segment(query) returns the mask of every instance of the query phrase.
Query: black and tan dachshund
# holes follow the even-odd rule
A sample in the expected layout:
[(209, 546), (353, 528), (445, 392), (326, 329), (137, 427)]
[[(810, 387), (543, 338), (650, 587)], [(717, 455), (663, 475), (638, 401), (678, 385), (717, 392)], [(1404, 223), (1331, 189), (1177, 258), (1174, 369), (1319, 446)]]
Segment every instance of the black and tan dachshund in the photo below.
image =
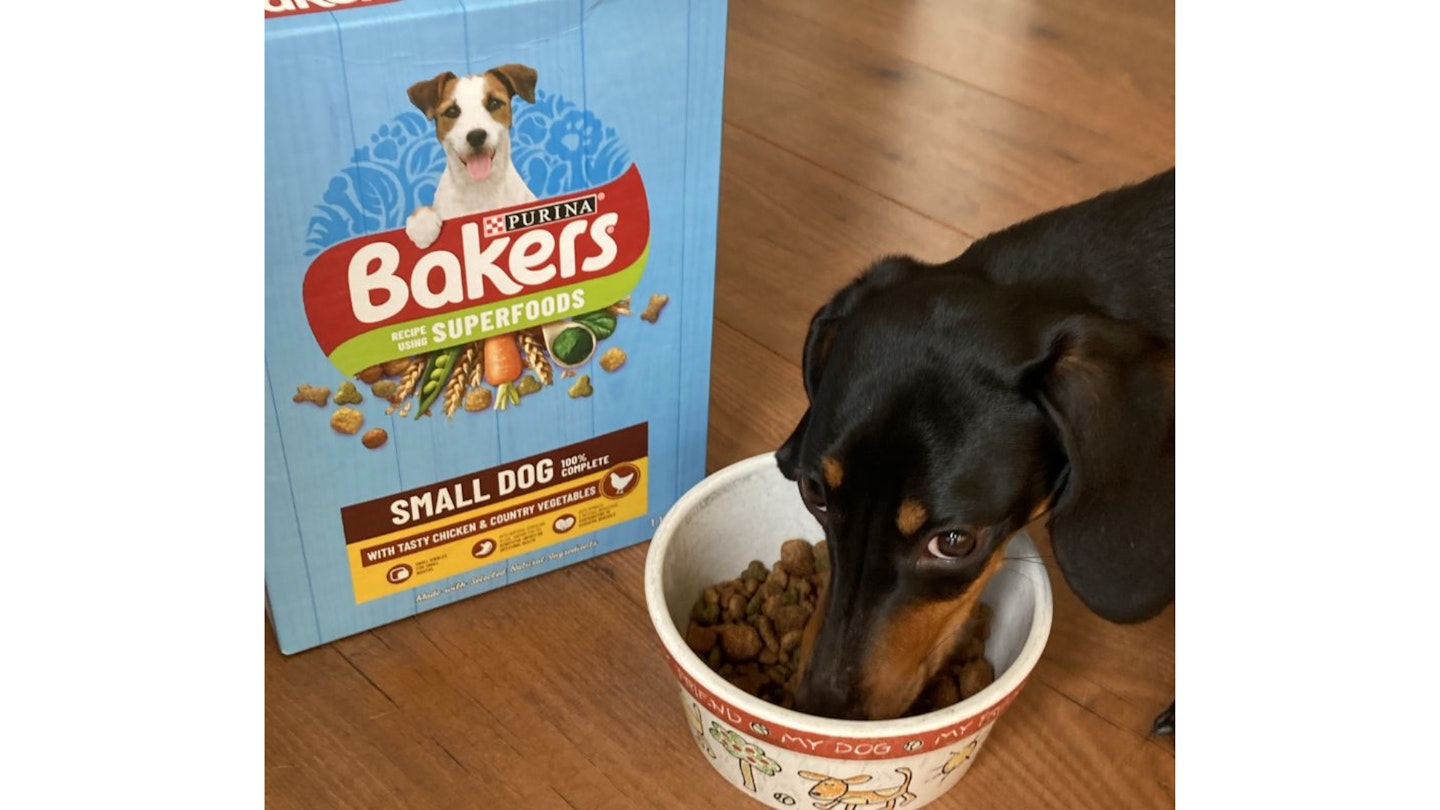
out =
[[(1157, 615), (1174, 597), (1174, 168), (1153, 178), (1030, 219), (979, 240), (952, 261), (929, 265), (901, 255), (884, 258), (833, 297), (812, 319), (804, 350), (803, 376), (810, 407), (776, 454), (781, 471), (792, 480), (828, 538), (832, 580), (806, 636), (797, 708), (808, 713), (847, 719), (881, 719), (904, 715), (944, 660), (989, 578), (1003, 561), (1005, 542), (1028, 523), (1045, 515), (1058, 568), (1087, 607), (1112, 622), (1137, 622)], [(1157, 732), (1173, 729), (1173, 705), (1156, 720)]]

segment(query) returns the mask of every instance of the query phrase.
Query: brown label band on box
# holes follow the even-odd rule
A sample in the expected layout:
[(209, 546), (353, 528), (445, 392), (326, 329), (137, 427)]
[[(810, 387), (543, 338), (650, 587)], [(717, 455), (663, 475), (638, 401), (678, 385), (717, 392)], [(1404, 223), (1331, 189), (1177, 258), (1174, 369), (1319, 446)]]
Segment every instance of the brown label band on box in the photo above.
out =
[(430, 550), (446, 544), (466, 539), (488, 529), (499, 528), (516, 521), (570, 508), (576, 504), (601, 497), (601, 484), (591, 483), (522, 503), (507, 505), (490, 513), (435, 528), (429, 528), (412, 536), (399, 538), (361, 551), (361, 567), (385, 563), (407, 555)]
[(506, 513), (518, 508), (509, 501), (532, 491), (553, 487), (568, 480), (595, 473), (622, 462), (635, 461), (648, 456), (648, 423), (642, 423), (583, 441), (455, 478), (341, 508), (341, 515), (344, 534), (347, 545), (410, 528), (417, 530), (410, 540), (436, 532), (436, 524), (452, 514), (482, 508), (486, 503), (504, 501), (507, 505), (496, 513)]

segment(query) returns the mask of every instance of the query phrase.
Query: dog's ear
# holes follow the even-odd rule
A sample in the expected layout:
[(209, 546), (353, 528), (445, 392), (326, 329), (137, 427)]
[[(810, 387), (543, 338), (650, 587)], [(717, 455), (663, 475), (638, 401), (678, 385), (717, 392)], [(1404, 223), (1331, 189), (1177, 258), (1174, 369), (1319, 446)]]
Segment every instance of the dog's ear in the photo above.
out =
[[(807, 396), (813, 404), (829, 360), (835, 337), (840, 325), (867, 297), (926, 267), (908, 256), (889, 256), (876, 263), (835, 295), (815, 313), (810, 322), (802, 357), (802, 376)], [(811, 410), (807, 409), (792, 433), (776, 452), (777, 462), (783, 474), (793, 481), (797, 476), (799, 450), (810, 421)]]
[(1025, 386), (1057, 427), (1068, 463), (1049, 520), (1056, 561), (1067, 582), (1089, 608), (1110, 621), (1133, 622), (1153, 617), (1174, 599), (1174, 410), (1173, 351), (1136, 328), (1095, 315), (1069, 318), (1050, 331), (1045, 357), (1027, 369)]
[(437, 108), (442, 98), (447, 84), (457, 78), (453, 72), (447, 71), (436, 75), (433, 79), (423, 80), (412, 85), (408, 89), (407, 94), (410, 100), (429, 120), (433, 120), (438, 112)]
[(492, 68), (489, 72), (497, 74), (511, 90), (513, 95), (518, 95), (526, 101), (533, 104), (536, 100), (535, 93), (538, 75), (536, 70), (528, 66), (521, 64), (511, 63)]

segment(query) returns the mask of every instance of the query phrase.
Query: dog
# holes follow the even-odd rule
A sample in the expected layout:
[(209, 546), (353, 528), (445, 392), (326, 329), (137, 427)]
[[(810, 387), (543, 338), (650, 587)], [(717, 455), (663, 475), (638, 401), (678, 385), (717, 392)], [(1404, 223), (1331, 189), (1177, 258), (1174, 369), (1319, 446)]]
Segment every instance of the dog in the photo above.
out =
[(446, 166), (437, 183), (432, 206), (419, 206), (406, 220), (406, 234), (417, 247), (426, 248), (438, 238), (444, 220), (534, 201), (536, 197), (513, 166), (510, 149), (510, 130), (515, 96), (534, 104), (538, 74), (533, 68), (519, 64), (507, 64), (461, 78), (448, 71), (409, 86), (408, 99), (435, 125), (435, 133), (445, 153)]
[[(776, 453), (777, 464), (825, 531), (832, 577), (803, 636), (796, 709), (840, 719), (886, 719), (904, 715), (949, 654), (989, 578), (1002, 565), (1006, 541), (1034, 519), (1046, 518), (1058, 569), (1088, 608), (1112, 622), (1137, 622), (1154, 616), (1174, 600), (1174, 168), (1154, 177), (1021, 222), (982, 238), (953, 260), (931, 265), (901, 254), (881, 259), (821, 307), (811, 320), (801, 361), (808, 408)], [(1160, 734), (1173, 730), (1173, 704), (1156, 721)]]

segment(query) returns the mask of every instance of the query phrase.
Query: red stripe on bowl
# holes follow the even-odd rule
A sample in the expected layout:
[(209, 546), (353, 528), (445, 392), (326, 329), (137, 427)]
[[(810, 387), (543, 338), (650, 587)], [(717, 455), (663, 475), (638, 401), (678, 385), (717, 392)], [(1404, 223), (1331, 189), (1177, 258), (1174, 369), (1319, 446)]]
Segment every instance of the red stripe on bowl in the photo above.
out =
[(812, 733), (791, 728), (767, 718), (760, 718), (734, 706), (706, 689), (666, 652), (666, 659), (682, 688), (719, 719), (738, 731), (761, 738), (781, 748), (805, 754), (856, 760), (877, 760), (905, 756), (947, 745), (953, 745), (992, 724), (1018, 696), (1025, 683), (1025, 679), (996, 703), (983, 711), (952, 724), (907, 735), (883, 737), (843, 737)]

